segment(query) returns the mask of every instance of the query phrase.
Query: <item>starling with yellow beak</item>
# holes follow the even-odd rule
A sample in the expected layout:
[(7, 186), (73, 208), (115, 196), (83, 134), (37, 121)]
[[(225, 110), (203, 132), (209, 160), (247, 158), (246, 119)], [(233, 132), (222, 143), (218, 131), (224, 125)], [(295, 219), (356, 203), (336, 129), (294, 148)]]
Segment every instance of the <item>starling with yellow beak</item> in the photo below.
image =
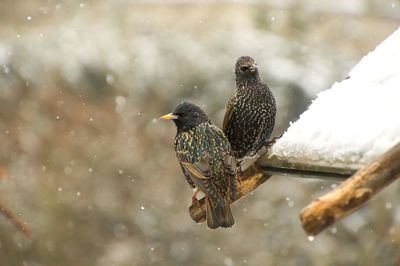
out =
[(181, 102), (172, 113), (163, 116), (160, 118), (174, 121), (177, 129), (174, 145), (177, 157), (187, 181), (194, 188), (198, 188), (205, 194), (206, 204), (206, 218), (208, 227), (214, 229), (221, 227), (231, 227), (234, 223), (234, 219), (231, 212), (230, 204), (236, 196), (236, 162), (231, 150), (230, 144), (223, 132), (212, 123), (204, 111), (197, 106), (187, 102)]

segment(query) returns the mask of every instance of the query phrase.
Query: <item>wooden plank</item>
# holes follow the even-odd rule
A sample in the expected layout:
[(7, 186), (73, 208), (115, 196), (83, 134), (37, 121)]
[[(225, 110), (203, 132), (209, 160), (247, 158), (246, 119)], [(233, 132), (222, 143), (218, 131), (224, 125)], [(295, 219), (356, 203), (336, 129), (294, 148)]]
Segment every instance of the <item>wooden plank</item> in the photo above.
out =
[(270, 170), (275, 171), (282, 173), (289, 173), (309, 175), (321, 176), (323, 178), (326, 176), (331, 176), (340, 178), (344, 179), (354, 174), (358, 169), (358, 167), (352, 166), (347, 165), (343, 163), (340, 165), (338, 164), (334, 166), (332, 164), (324, 163), (320, 162), (320, 163), (310, 161), (306, 159), (300, 158), (286, 158), (280, 157), (273, 155), (266, 154), (259, 158), (257, 162), (260, 168), (266, 171)]

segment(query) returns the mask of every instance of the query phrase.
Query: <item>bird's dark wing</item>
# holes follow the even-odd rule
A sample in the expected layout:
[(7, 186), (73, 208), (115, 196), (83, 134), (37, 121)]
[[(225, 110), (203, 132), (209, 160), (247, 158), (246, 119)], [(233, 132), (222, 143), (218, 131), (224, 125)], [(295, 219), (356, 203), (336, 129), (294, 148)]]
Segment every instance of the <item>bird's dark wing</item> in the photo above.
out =
[(211, 161), (210, 158), (206, 152), (198, 161), (193, 163), (189, 162), (184, 154), (179, 154), (179, 160), (185, 172), (189, 175), (192, 182), (202, 191), (208, 196), (219, 203), (222, 199), (218, 191), (214, 184), (213, 185), (212, 170), (210, 165)]
[(231, 119), (234, 112), (234, 106), (233, 102), (235, 97), (233, 96), (232, 96), (227, 106), (226, 112), (224, 117), (222, 130), (226, 133), (228, 125), (229, 124)]
[(230, 199), (232, 203), (236, 198), (237, 196), (237, 164), (235, 158), (231, 154), (227, 153), (226, 153), (222, 155), (223, 160), (225, 169), (229, 177), (229, 183)]
[(179, 163), (181, 167), (181, 169), (184, 174), (185, 178), (189, 184), (192, 188), (195, 188), (196, 186), (193, 182), (190, 176), (190, 175), (185, 169), (181, 162), (179, 162)]

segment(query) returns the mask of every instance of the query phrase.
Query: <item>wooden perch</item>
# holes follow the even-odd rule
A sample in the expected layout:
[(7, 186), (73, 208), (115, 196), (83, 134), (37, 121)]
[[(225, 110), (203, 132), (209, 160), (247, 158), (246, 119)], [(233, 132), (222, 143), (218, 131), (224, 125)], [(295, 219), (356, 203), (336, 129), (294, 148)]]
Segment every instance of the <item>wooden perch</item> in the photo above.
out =
[[(350, 168), (326, 166), (294, 161), (284, 158), (280, 158), (266, 154), (262, 156), (253, 164), (239, 177), (240, 181), (238, 184), (238, 195), (236, 201), (248, 194), (271, 177), (273, 174), (288, 175), (293, 175), (297, 177), (312, 178), (327, 180), (333, 179), (338, 180), (344, 180), (353, 174), (355, 170)], [(189, 212), (192, 218), (197, 223), (205, 222), (205, 199), (203, 198), (199, 200), (200, 206), (195, 205), (189, 206)]]
[[(271, 177), (271, 175), (266, 175), (260, 170), (256, 164), (254, 164), (246, 170), (239, 178), (240, 180), (238, 184), (238, 191), (237, 200), (243, 197), (248, 194), (252, 191)], [(206, 210), (205, 201), (204, 197), (199, 200), (200, 206), (193, 205), (189, 207), (189, 212), (192, 218), (196, 223), (200, 223), (205, 221), (206, 217)]]
[[(236, 201), (248, 194), (270, 178), (273, 174), (288, 175), (293, 175), (297, 177), (312, 178), (327, 180), (333, 179), (338, 180), (344, 180), (353, 174), (356, 170), (349, 168), (316, 165), (298, 162), (266, 154), (262, 156), (243, 173), (239, 178), (240, 182), (238, 184), (238, 195)], [(198, 223), (204, 222), (206, 218), (206, 212), (205, 199), (203, 198), (199, 200), (200, 206), (195, 205), (189, 206), (189, 211), (190, 215), (195, 222)]]
[(301, 211), (300, 218), (303, 227), (307, 234), (313, 236), (319, 233), (337, 221), (347, 216), (356, 210), (363, 206), (363, 204), (371, 198), (382, 189), (387, 186), (395, 180), (400, 177), (400, 143), (399, 143), (375, 161), (366, 167), (358, 171), (350, 178), (345, 181), (329, 193), (315, 200)]
[(26, 223), (25, 223), (18, 219), (18, 217), (8, 208), (1, 204), (0, 205), (0, 213), (4, 215), (10, 222), (14, 224), (17, 229), (22, 233), (29, 238), (31, 237), (31, 230), (27, 227)]

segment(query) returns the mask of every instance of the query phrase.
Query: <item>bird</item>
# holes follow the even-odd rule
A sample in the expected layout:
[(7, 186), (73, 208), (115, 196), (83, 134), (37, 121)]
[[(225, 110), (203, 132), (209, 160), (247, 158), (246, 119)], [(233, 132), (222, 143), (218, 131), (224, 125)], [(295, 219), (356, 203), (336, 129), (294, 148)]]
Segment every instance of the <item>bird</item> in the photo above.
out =
[(234, 219), (230, 208), (230, 204), (236, 197), (236, 161), (232, 153), (229, 141), (221, 130), (211, 122), (207, 115), (200, 107), (188, 102), (182, 102), (175, 107), (174, 111), (159, 118), (174, 121), (177, 129), (174, 144), (175, 152), (184, 175), (187, 181), (193, 188), (197, 188), (192, 198), (192, 203), (198, 202), (196, 196), (200, 189), (205, 195), (206, 205), (206, 216), (207, 226), (212, 229), (220, 227), (231, 227), (234, 223)]
[(275, 124), (276, 108), (276, 101), (271, 91), (266, 83), (261, 79), (256, 62), (251, 56), (241, 56), (237, 61), (235, 67), (235, 74), (236, 88), (229, 101), (226, 110), (223, 122), (223, 131), (230, 142), (233, 153), (238, 162), (238, 166), (247, 158), (253, 158), (259, 155), (260, 150), (265, 146), (267, 147), (270, 143), (268, 141), (271, 136)]

